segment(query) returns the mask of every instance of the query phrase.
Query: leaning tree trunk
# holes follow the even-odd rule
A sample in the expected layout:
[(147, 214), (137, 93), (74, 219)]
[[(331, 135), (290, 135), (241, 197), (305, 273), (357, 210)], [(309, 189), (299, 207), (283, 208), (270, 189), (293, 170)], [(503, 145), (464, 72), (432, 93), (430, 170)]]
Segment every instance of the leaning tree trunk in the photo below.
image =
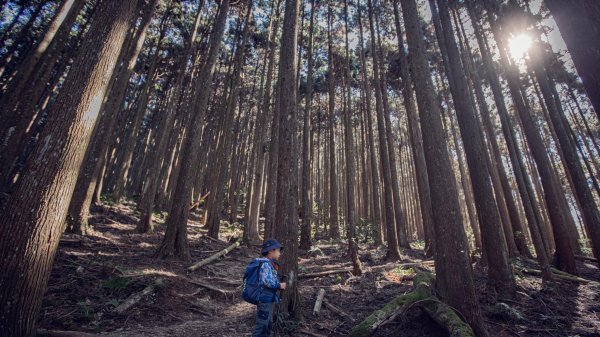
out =
[(4, 270), (0, 279), (0, 302), (4, 304), (0, 309), (0, 334), (7, 336), (34, 336), (36, 320), (40, 308), (44, 291), (49, 277), (60, 236), (63, 231), (68, 205), (77, 177), (76, 173), (81, 164), (86, 146), (99, 113), (100, 103), (106, 89), (129, 25), (134, 19), (135, 0), (102, 2), (87, 39), (83, 42), (81, 54), (77, 57), (50, 114), (46, 127), (40, 136), (41, 141), (35, 148), (27, 163), (24, 173), (3, 209), (4, 216), (0, 218), (0, 232), (3, 239), (0, 243), (0, 260)]
[(497, 14), (493, 3), (488, 0), (485, 2), (493, 32), (501, 56), (500, 61), (506, 73), (508, 85), (527, 140), (539, 172), (544, 190), (544, 197), (546, 201), (556, 245), (556, 253), (557, 263), (560, 269), (572, 274), (576, 274), (576, 266), (571, 237), (567, 227), (567, 214), (563, 213), (564, 194), (561, 188), (557, 184), (558, 179), (553, 169), (542, 139), (521, 93), (518, 71), (513, 64), (510, 64), (501, 33), (501, 27), (493, 16)]
[[(173, 200), (167, 220), (167, 228), (158, 253), (160, 257), (165, 258), (175, 256), (181, 259), (189, 259), (190, 255), (187, 239), (187, 221), (189, 213), (189, 204), (193, 187), (195, 166), (200, 149), (202, 124), (211, 91), (208, 87), (199, 91), (193, 106), (195, 114), (192, 118), (191, 124), (182, 145), (179, 173), (173, 195)], [(210, 39), (210, 46), (199, 74), (195, 85), (211, 83), (218, 52), (222, 42), (229, 6), (229, 0), (223, 0), (219, 7), (219, 12), (215, 20)]]
[(92, 202), (96, 185), (105, 164), (111, 142), (105, 140), (112, 135), (116, 119), (126, 92), (126, 88), (142, 48), (155, 8), (157, 0), (153, 0), (156, 2), (144, 12), (140, 27), (133, 38), (132, 43), (134, 43), (129, 50), (123, 49), (121, 53), (123, 62), (122, 67), (118, 73), (113, 74), (114, 82), (109, 90), (109, 94), (102, 105), (104, 112), (99, 118), (98, 125), (95, 129), (85, 155), (83, 164), (80, 170), (71, 202), (69, 208), (67, 219), (68, 230), (73, 233), (84, 234), (89, 230), (88, 220), (90, 207)]
[(541, 49), (541, 44), (537, 44), (529, 53), (531, 57), (530, 67), (532, 67), (540, 87), (550, 118), (549, 122), (553, 125), (558, 141), (558, 145), (562, 150), (562, 154), (566, 163), (566, 173), (571, 176), (575, 193), (581, 205), (580, 210), (583, 217), (584, 224), (588, 232), (592, 247), (593, 252), (596, 258), (600, 259), (600, 214), (586, 176), (581, 165), (577, 151), (568, 132), (564, 112), (560, 104), (560, 100), (556, 100), (551, 87), (552, 82), (548, 79), (549, 74), (543, 63), (543, 58), (538, 50)]
[(600, 120), (600, 62), (598, 62), (598, 56), (600, 53), (600, 23), (599, 19), (600, 15), (600, 3), (596, 0), (544, 0), (547, 6), (555, 20), (572, 58), (596, 113)]
[(475, 4), (474, 0), (470, 0), (466, 2), (468, 11), (481, 54), (486, 76), (492, 91), (500, 119), (501, 128), (505, 139), (518, 190), (520, 194), (536, 254), (536, 257), (542, 269), (544, 279), (552, 279), (549, 267), (549, 261), (546, 248), (544, 244), (545, 238), (540, 226), (543, 226), (543, 219), (539, 208), (534, 197), (534, 192), (530, 177), (524, 174), (525, 168), (522, 156), (518, 152), (516, 141), (515, 131), (511, 126), (510, 119), (504, 98), (504, 94), (487, 42), (484, 37), (482, 28), (475, 12)]

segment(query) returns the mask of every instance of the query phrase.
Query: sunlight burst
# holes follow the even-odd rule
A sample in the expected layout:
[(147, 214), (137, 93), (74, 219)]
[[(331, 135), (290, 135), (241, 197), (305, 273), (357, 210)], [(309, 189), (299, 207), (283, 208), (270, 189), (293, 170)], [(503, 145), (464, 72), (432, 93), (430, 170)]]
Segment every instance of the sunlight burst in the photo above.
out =
[(509, 45), (511, 56), (515, 59), (519, 59), (523, 58), (531, 46), (532, 45), (532, 41), (531, 37), (526, 34), (521, 34), (514, 37), (509, 40)]

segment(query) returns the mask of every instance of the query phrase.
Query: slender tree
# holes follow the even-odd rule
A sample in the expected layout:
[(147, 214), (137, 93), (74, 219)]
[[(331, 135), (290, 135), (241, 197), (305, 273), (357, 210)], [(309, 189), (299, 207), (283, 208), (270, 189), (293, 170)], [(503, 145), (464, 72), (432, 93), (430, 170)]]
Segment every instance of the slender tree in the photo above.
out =
[[(201, 140), (200, 135), (203, 119), (211, 91), (208, 87), (200, 90), (193, 105), (195, 113), (192, 117), (190, 127), (182, 144), (181, 162), (173, 197), (173, 202), (167, 220), (167, 229), (158, 252), (159, 256), (163, 258), (174, 256), (181, 259), (189, 259), (190, 254), (187, 239), (187, 221), (189, 213), (189, 205), (193, 189), (194, 167), (198, 157)], [(196, 85), (208, 83), (212, 77), (218, 53), (221, 45), (229, 7), (229, 0), (222, 0), (219, 6), (219, 12), (215, 20), (209, 41), (210, 45), (197, 78)]]

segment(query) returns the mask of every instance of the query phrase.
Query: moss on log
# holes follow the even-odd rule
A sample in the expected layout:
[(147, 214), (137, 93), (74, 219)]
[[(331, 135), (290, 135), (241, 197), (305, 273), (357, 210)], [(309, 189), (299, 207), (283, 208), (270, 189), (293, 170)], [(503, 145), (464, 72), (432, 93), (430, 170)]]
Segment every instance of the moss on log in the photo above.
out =
[(421, 272), (416, 274), (413, 283), (413, 291), (399, 296), (390, 301), (381, 309), (377, 310), (352, 329), (348, 337), (363, 337), (370, 336), (381, 326), (391, 321), (397, 316), (402, 314), (412, 306), (419, 306), (437, 323), (448, 331), (452, 337), (473, 337), (475, 336), (471, 328), (460, 318), (456, 312), (447, 305), (442, 302), (432, 294), (431, 287), (434, 281), (434, 277), (431, 273)]

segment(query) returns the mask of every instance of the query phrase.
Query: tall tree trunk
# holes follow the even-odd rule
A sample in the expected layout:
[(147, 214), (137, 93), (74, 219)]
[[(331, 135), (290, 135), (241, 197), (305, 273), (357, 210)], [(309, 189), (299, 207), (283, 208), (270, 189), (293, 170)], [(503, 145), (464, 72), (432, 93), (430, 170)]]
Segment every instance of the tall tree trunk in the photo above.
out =
[(129, 25), (134, 19), (135, 0), (102, 2), (88, 38), (83, 42), (81, 54), (77, 57), (57, 99), (40, 139), (27, 163), (26, 170), (3, 208), (3, 216), (0, 220), (0, 232), (3, 239), (0, 245), (0, 260), (5, 271), (0, 278), (0, 302), (4, 304), (0, 309), (0, 334), (8, 336), (34, 336), (36, 320), (42, 302), (42, 298), (52, 267), (60, 236), (63, 231), (68, 205), (77, 177), (73, 172), (77, 172), (81, 164), (86, 146), (99, 113), (100, 103), (115, 65)]
[(402, 91), (407, 114), (409, 135), (416, 173), (416, 180), (420, 205), (421, 215), (424, 229), (425, 251), (427, 256), (433, 256), (434, 247), (433, 234), (432, 209), (430, 190), (424, 153), (421, 132), (418, 122), (417, 110), (415, 104), (413, 96), (412, 80), (410, 76), (408, 58), (404, 46), (403, 31), (400, 22), (400, 16), (398, 8), (398, 0), (394, 0), (394, 14), (397, 38), (398, 42), (401, 67)]
[(335, 153), (336, 149), (335, 142), (335, 93), (334, 74), (332, 29), (333, 19), (333, 9), (331, 3), (328, 3), (328, 29), (327, 33), (328, 37), (328, 72), (327, 76), (328, 86), (328, 93), (329, 103), (328, 107), (329, 115), (329, 149), (330, 163), (329, 168), (330, 190), (329, 230), (330, 238), (333, 239), (339, 239), (340, 235), (339, 231), (338, 212), (338, 184), (337, 180), (338, 174), (336, 170), (336, 157)]
[(375, 16), (375, 25), (377, 33), (377, 48), (380, 70), (380, 79), (379, 83), (381, 92), (384, 123), (387, 145), (390, 181), (392, 191), (397, 239), (399, 247), (410, 249), (410, 245), (407, 236), (406, 212), (401, 208), (402, 202), (400, 195), (398, 177), (396, 154), (395, 150), (396, 146), (395, 137), (392, 131), (392, 128), (390, 115), (391, 111), (389, 107), (386, 72), (383, 61), (384, 60), (381, 42), (378, 16)]
[(301, 199), (302, 211), (301, 215), (302, 221), (300, 240), (300, 249), (308, 250), (311, 246), (311, 229), (312, 203), (309, 195), (310, 189), (310, 181), (311, 159), (310, 155), (311, 149), (309, 140), (311, 139), (311, 123), (310, 123), (312, 107), (313, 87), (313, 40), (315, 5), (315, 0), (311, 0), (310, 19), (307, 55), (308, 59), (307, 82), (307, 89), (303, 120), (302, 144), (303, 148), (302, 153), (302, 185), (301, 189), (302, 193), (302, 201)]
[(346, 167), (346, 198), (347, 202), (346, 215), (346, 234), (348, 242), (348, 251), (353, 267), (353, 273), (356, 277), (362, 274), (361, 263), (358, 257), (358, 246), (356, 242), (356, 227), (357, 223), (356, 204), (355, 200), (356, 194), (356, 174), (355, 149), (351, 99), (351, 76), (349, 47), (348, 8), (348, 0), (344, 0), (345, 42), (345, 70), (346, 98), (346, 110), (343, 117), (344, 126)]
[(379, 59), (380, 55), (377, 48), (375, 30), (374, 17), (372, 1), (368, 0), (368, 12), (371, 40), (371, 47), (373, 59), (374, 83), (375, 88), (376, 105), (377, 125), (379, 140), (380, 159), (382, 170), (384, 197), (384, 204), (387, 234), (387, 248), (386, 259), (390, 261), (395, 261), (400, 259), (400, 255), (394, 210), (394, 203), (388, 146), (383, 107), (382, 88), (381, 84)]
[[(255, 142), (257, 159), (254, 168), (250, 198), (247, 224), (248, 222), (248, 242), (257, 244), (260, 239), (259, 232), (259, 222), (261, 206), (260, 198), (263, 193), (262, 187), (266, 181), (265, 176), (269, 167), (265, 162), (266, 157), (268, 150), (265, 143), (267, 133), (257, 127), (255, 134), (257, 139)], [(280, 0), (274, 0), (272, 11), (274, 13), (271, 17), (268, 47), (268, 61), (266, 80), (262, 97), (263, 101), (260, 105), (257, 118), (257, 126), (266, 125), (268, 122), (273, 110), (271, 106), (272, 89), (272, 85), (275, 62), (276, 45), (275, 40), (279, 26), (280, 6)]]
[(508, 251), (502, 229), (502, 224), (489, 174), (490, 170), (485, 159), (488, 155), (484, 146), (484, 138), (476, 115), (472, 105), (470, 105), (467, 99), (469, 95), (466, 77), (461, 65), (461, 59), (454, 35), (450, 15), (450, 10), (445, 1), (437, 0), (444, 39), (440, 44), (445, 42), (449, 63), (449, 76), (454, 79), (450, 87), (464, 144), (466, 157), (469, 168), (481, 230), (483, 247), (485, 251), (489, 268), (488, 273), (488, 287), (498, 292), (501, 297), (510, 298), (514, 296), (516, 291), (516, 284), (508, 256)]
[(436, 272), (438, 282), (437, 287), (442, 297), (462, 314), (473, 329), (477, 336), (484, 337), (488, 335), (481, 313), (475, 292), (473, 276), (467, 249), (468, 245), (462, 222), (455, 183), (452, 179), (448, 179), (452, 174), (452, 170), (443, 128), (439, 106), (435, 102), (435, 94), (425, 51), (425, 44), (416, 0), (401, 0), (404, 20), (409, 48), (411, 73), (413, 77), (418, 106), (421, 115), (420, 122), (423, 133), (423, 142), (427, 167), (427, 172), (430, 184), (433, 209), (433, 220), (436, 239), (436, 247), (434, 256)]
[(297, 253), (298, 247), (298, 222), (297, 199), (298, 190), (297, 145), (297, 92), (296, 65), (298, 33), (297, 21), (300, 1), (296, 0), (285, 0), (285, 7), (281, 43), (278, 84), (279, 122), (278, 128), (279, 134), (279, 144), (277, 178), (276, 219), (277, 226), (275, 232), (287, 250), (281, 261), (281, 271), (290, 280), (288, 288), (282, 293), (282, 299), (279, 312), (291, 318), (301, 318), (297, 279), (298, 265)]
[(369, 149), (370, 160), (372, 196), (373, 224), (373, 231), (374, 241), (377, 246), (382, 245), (381, 220), (382, 216), (379, 176), (379, 171), (377, 163), (373, 133), (372, 118), (371, 90), (369, 77), (367, 73), (362, 22), (361, 13), (361, 5), (357, 4), (358, 16), (360, 52), (362, 80), (363, 84), (364, 98), (366, 109), (365, 113), (367, 141)]
[[(139, 139), (140, 129), (148, 108), (148, 104), (155, 81), (156, 70), (158, 70), (159, 56), (164, 38), (167, 32), (167, 20), (170, 15), (172, 5), (167, 6), (159, 25), (160, 32), (154, 47), (152, 48), (153, 52), (149, 58), (148, 70), (145, 77), (145, 82), (140, 96), (138, 99), (138, 105), (132, 118), (130, 127), (123, 135), (124, 140), (117, 152), (116, 168), (114, 175), (116, 179), (112, 195), (114, 200), (118, 202), (122, 198), (132, 162), (136, 143)], [(118, 100), (109, 108), (116, 109), (120, 109), (122, 100)], [(115, 91), (118, 96), (120, 91)]]

